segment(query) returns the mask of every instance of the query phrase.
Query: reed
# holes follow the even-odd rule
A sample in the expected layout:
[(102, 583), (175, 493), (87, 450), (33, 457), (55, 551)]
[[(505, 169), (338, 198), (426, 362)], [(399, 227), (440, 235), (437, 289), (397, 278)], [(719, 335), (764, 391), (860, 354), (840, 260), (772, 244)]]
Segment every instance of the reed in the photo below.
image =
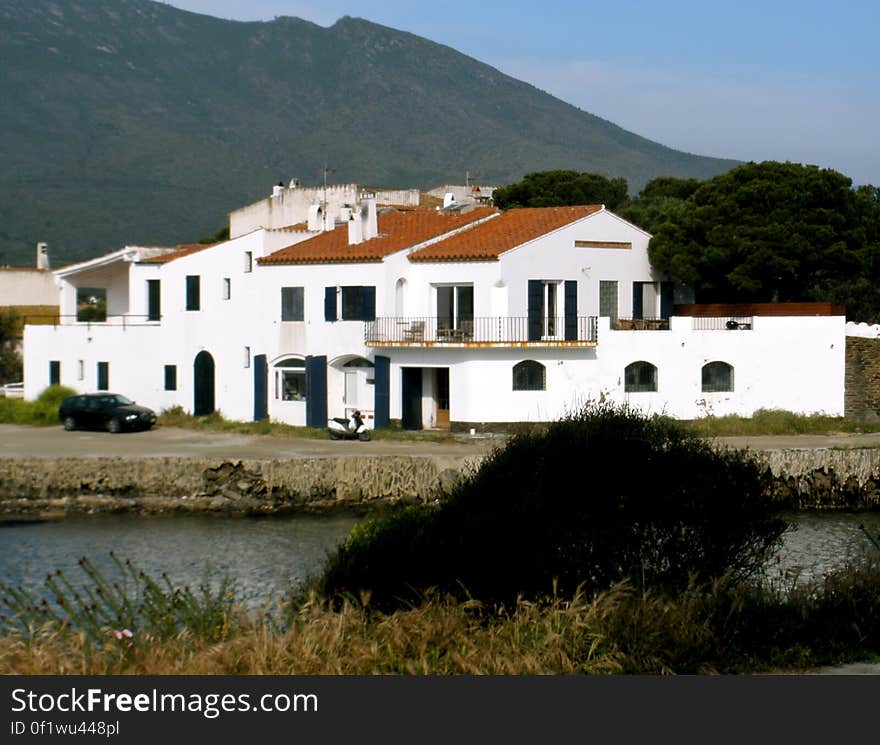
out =
[(428, 591), (417, 605), (386, 614), (371, 607), (370, 597), (348, 598), (339, 606), (313, 594), (280, 619), (281, 609), (239, 614), (240, 623), (229, 624), (219, 638), (183, 628), (168, 636), (148, 638), (137, 632), (133, 645), (114, 638), (111, 643), (96, 644), (88, 633), (73, 627), (47, 624), (25, 631), (8, 629), (0, 638), (0, 674), (403, 674), (705, 674), (807, 671), (817, 666), (879, 657), (880, 653), (880, 565), (876, 562), (838, 572), (819, 584), (783, 591), (718, 581), (673, 595), (640, 591), (625, 582), (592, 597), (579, 593), (565, 599), (552, 593), (537, 601), (520, 600), (507, 612), (470, 600), (460, 601)]

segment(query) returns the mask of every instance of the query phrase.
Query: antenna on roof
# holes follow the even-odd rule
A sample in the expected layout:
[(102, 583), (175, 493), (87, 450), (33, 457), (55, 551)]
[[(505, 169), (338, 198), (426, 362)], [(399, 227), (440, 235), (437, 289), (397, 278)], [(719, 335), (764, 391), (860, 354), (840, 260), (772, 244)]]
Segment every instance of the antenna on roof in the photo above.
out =
[(325, 161), (323, 169), (323, 199), (322, 203), (323, 221), (323, 228), (326, 232), (327, 226), (327, 199), (326, 195), (327, 189), (327, 174), (334, 172), (333, 169), (329, 169)]

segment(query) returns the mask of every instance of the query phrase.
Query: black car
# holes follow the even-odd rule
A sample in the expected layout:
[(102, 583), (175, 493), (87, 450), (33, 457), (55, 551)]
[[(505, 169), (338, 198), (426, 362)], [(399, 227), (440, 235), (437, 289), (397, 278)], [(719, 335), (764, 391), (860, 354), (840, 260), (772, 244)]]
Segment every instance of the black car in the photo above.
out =
[(117, 433), (125, 429), (140, 429), (149, 430), (155, 423), (157, 418), (155, 412), (144, 406), (136, 405), (133, 401), (122, 395), (110, 393), (99, 393), (97, 394), (82, 394), (69, 397), (63, 400), (59, 408), (59, 415), (65, 430), (70, 431), (78, 428), (105, 429), (113, 433)]

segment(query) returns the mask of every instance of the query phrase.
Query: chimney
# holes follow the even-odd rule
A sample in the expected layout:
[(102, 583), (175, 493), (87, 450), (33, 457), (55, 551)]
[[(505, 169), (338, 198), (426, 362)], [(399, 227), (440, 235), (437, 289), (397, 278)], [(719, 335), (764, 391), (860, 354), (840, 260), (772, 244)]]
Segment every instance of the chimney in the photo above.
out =
[(353, 210), (348, 220), (348, 241), (349, 245), (353, 245), (361, 243), (364, 239), (363, 222), (360, 210)]
[(452, 192), (448, 192), (444, 195), (443, 206), (445, 208), (452, 206), (456, 202), (454, 194)]
[(323, 211), (320, 205), (316, 204), (311, 204), (308, 209), (308, 231), (321, 231), (324, 229), (323, 218)]
[(50, 266), (49, 261), (48, 244), (44, 242), (38, 242), (36, 246), (36, 265), (37, 269), (48, 270)]
[(368, 198), (362, 201), (361, 209), (360, 209), (362, 224), (362, 232), (364, 240), (369, 240), (378, 236), (377, 213), (376, 202), (376, 198)]

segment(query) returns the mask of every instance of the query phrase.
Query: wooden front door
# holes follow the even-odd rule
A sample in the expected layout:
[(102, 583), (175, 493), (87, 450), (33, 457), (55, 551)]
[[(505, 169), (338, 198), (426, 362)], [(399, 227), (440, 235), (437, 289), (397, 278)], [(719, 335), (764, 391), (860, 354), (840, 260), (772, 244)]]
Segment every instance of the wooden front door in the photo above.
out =
[(444, 429), (450, 429), (450, 406), (449, 383), (449, 368), (437, 368), (436, 373), (435, 385), (436, 407), (435, 424), (437, 428)]

